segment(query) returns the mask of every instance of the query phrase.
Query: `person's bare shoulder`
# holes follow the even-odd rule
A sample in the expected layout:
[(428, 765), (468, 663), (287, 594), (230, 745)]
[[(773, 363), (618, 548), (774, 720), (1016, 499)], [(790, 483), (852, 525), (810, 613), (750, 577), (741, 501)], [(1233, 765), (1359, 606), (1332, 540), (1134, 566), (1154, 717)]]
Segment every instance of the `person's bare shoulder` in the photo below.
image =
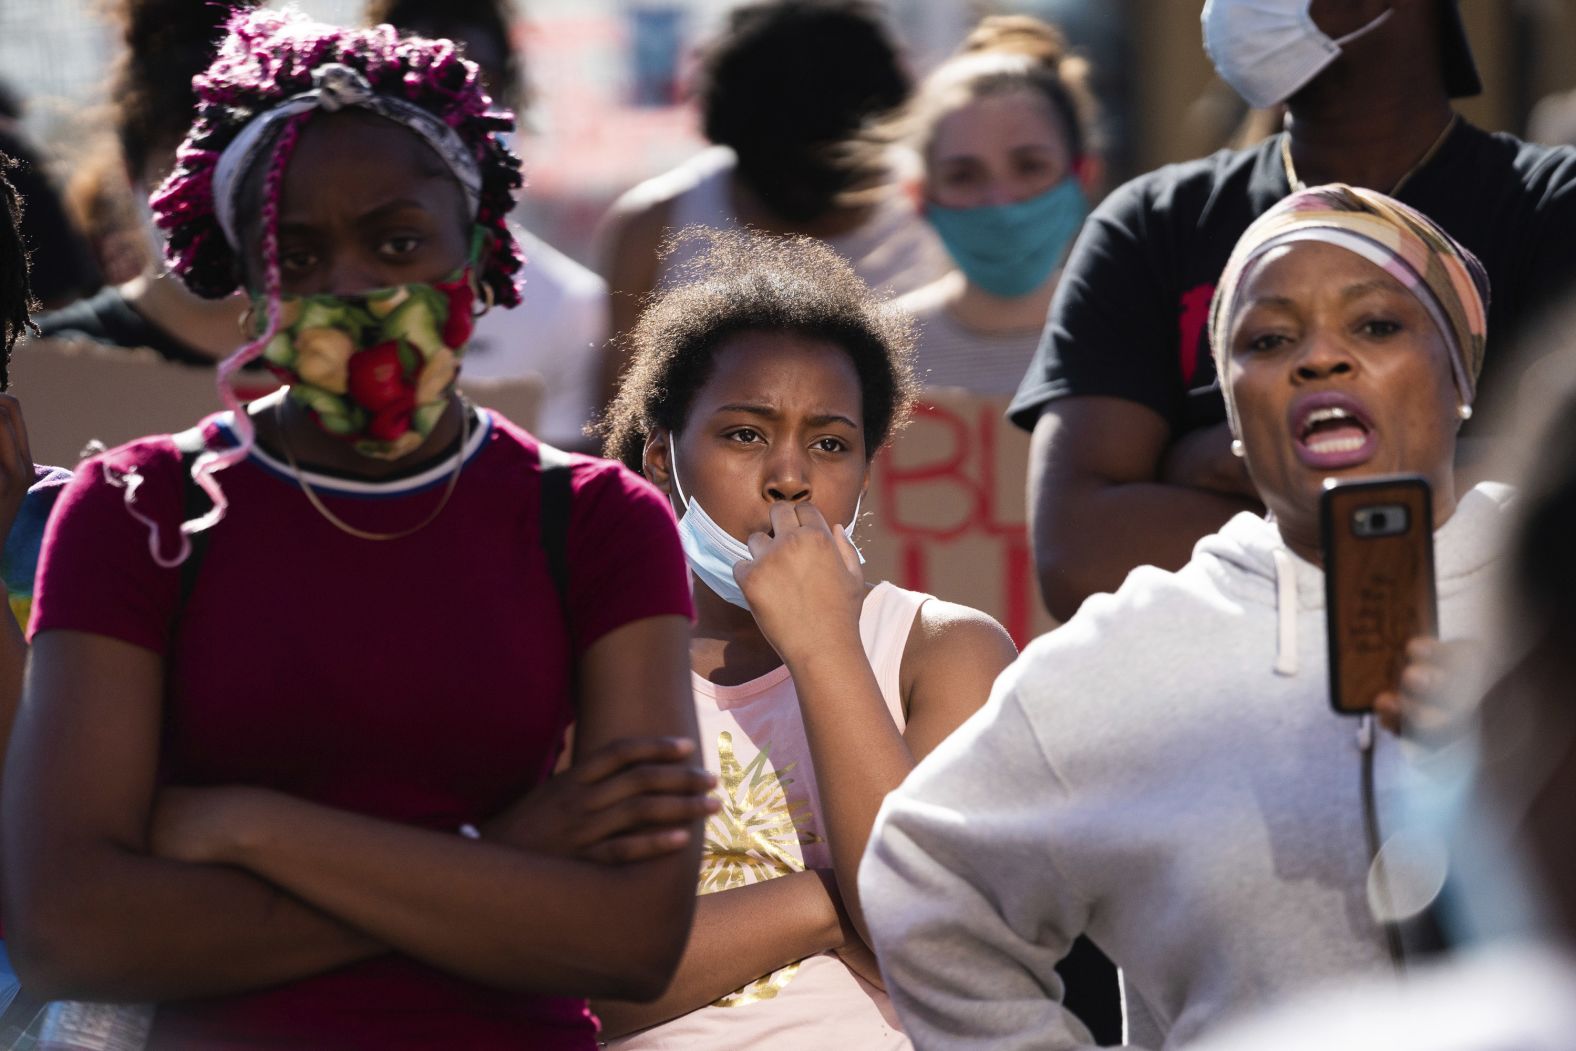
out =
[(917, 637), (925, 647), (940, 646), (976, 648), (1007, 654), (1009, 660), (1016, 655), (1016, 648), (1004, 627), (991, 615), (973, 607), (932, 597), (921, 606), (910, 634), (909, 646), (914, 646)]
[(676, 204), (682, 196), (726, 176), (736, 163), (732, 151), (724, 147), (710, 146), (682, 161), (671, 168), (636, 185), (618, 198), (604, 218), (599, 236), (602, 271), (612, 287), (642, 291), (649, 289), (651, 282), (619, 282), (614, 267), (648, 259), (654, 276), (656, 256), (665, 232), (671, 227), (676, 216)]
[[(657, 196), (645, 191), (643, 184), (628, 191), (613, 204), (603, 220), (598, 236), (599, 249), (598, 256), (601, 275), (612, 289), (647, 291), (654, 283), (658, 253), (665, 232), (668, 228), (676, 195)], [(636, 275), (645, 275), (643, 281)]]
[(1017, 658), (1017, 647), (1003, 626), (987, 613), (968, 606), (932, 597), (920, 607), (905, 647), (903, 665), (905, 691), (912, 695), (912, 687), (938, 675), (993, 676)]

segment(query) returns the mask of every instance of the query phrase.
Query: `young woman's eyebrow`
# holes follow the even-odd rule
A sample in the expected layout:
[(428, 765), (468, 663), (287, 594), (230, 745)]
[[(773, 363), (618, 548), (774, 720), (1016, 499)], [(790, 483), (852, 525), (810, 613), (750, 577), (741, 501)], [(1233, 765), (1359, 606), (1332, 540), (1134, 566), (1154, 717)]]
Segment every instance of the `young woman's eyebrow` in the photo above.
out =
[[(409, 198), (399, 198), (382, 203), (355, 217), (353, 221), (358, 225), (367, 225), (376, 223), (408, 210), (416, 210), (425, 214), (429, 213), (429, 209), (422, 202)], [(315, 224), (305, 219), (281, 216), (278, 229), (280, 234), (310, 235), (316, 228)]]
[(407, 210), (417, 210), (424, 213), (428, 212), (427, 206), (417, 200), (406, 198), (399, 198), (379, 205), (359, 215), (355, 221), (359, 224), (368, 224), (380, 221)]
[(836, 424), (842, 424), (853, 430), (859, 430), (858, 425), (855, 421), (844, 415), (835, 413), (828, 413), (811, 416), (807, 421), (811, 426), (820, 427)]
[(713, 414), (728, 413), (739, 413), (756, 416), (770, 420), (780, 419), (780, 413), (775, 409), (769, 406), (755, 403), (729, 403), (719, 406)]
[[(769, 406), (750, 403), (729, 403), (718, 407), (715, 413), (733, 412), (756, 416), (769, 420), (777, 420), (781, 418), (781, 412)], [(852, 429), (858, 430), (858, 424), (848, 417), (838, 413), (823, 413), (809, 417), (807, 421), (810, 425), (818, 427), (833, 424), (842, 424)]]

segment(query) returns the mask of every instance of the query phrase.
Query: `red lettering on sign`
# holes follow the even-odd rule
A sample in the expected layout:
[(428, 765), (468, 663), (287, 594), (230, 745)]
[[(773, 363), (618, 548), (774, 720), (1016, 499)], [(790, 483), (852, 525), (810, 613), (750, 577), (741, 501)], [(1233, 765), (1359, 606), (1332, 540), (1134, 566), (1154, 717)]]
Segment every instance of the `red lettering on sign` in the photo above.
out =
[[(890, 450), (878, 463), (878, 494), (887, 516), (887, 527), (898, 534), (946, 539), (962, 535), (978, 515), (978, 494), (976, 484), (966, 467), (971, 445), (967, 425), (956, 414), (934, 406), (921, 404), (916, 406), (911, 427), (941, 425), (951, 433), (947, 453), (931, 462), (906, 465), (898, 463), (898, 450)], [(955, 486), (961, 490), (960, 499), (969, 507), (961, 524), (948, 529), (926, 521), (904, 520), (903, 502), (897, 494), (902, 487), (939, 482)]]
[(1034, 611), (1033, 603), (1037, 600), (1036, 588), (1031, 584), (1033, 569), (1031, 553), (1025, 536), (1021, 533), (1007, 542), (1007, 554), (1004, 574), (1005, 604), (1001, 621), (1020, 651), (1033, 636), (1032, 620)]
[(945, 594), (941, 597), (975, 605), (998, 618), (1020, 647), (1033, 637), (1038, 600), (1022, 502), (1022, 478), (1001, 476), (1004, 469), (1015, 476), (1021, 473), (1020, 454), (1010, 456), (1011, 467), (1003, 468), (1003, 442), (1016, 435), (1002, 435), (1001, 429), (1010, 425), (1002, 418), (1001, 405), (983, 402), (954, 408), (926, 404), (916, 407), (913, 430), (875, 464), (873, 479), (881, 525), (897, 545), (896, 584), (915, 590), (930, 591), (956, 580), (956, 557), (970, 558), (969, 570), (978, 569), (974, 594)]
[(915, 539), (903, 539), (902, 578), (899, 582), (900, 586), (917, 591), (927, 591), (929, 587), (924, 548), (923, 543)]

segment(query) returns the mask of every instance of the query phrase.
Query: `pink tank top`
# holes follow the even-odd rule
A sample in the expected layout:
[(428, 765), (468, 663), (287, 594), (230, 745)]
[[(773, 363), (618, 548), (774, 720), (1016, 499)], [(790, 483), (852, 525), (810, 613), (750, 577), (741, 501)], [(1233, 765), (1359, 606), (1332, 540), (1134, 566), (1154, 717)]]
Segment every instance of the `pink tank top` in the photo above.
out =
[[(832, 864), (815, 773), (794, 685), (785, 665), (747, 683), (726, 687), (692, 675), (702, 747), (708, 768), (718, 775), (722, 809), (708, 822), (698, 892), (706, 894)], [(788, 965), (690, 1014), (610, 1042), (612, 1048), (699, 1051), (740, 1048), (811, 1049), (856, 1048), (872, 1051), (910, 1048), (886, 994), (848, 969), (835, 954), (827, 952)], [(900, 681), (901, 659), (916, 613), (930, 596), (883, 582), (866, 594), (860, 621), (861, 641), (896, 727), (905, 727)]]

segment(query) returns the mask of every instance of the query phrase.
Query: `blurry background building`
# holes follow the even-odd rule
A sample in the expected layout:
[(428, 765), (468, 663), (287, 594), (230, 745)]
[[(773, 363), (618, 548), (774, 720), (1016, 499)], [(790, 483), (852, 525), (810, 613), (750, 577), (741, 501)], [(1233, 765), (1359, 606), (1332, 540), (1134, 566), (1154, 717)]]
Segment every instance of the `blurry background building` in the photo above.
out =
[[(519, 144), (531, 179), (522, 216), (536, 233), (583, 261), (590, 262), (592, 231), (609, 202), (623, 190), (677, 162), (703, 146), (693, 113), (683, 103), (695, 46), (714, 27), (733, 0), (522, 0), (515, 30), (526, 49), (526, 78), (535, 99)], [(1204, 154), (1230, 140), (1248, 112), (1214, 77), (1201, 48), (1197, 2), (1166, 0), (886, 0), (916, 71), (922, 73), (954, 47), (967, 27), (983, 14), (1019, 10), (1053, 21), (1093, 61), (1104, 110), (1107, 186), (1160, 164)], [(1461, 107), (1480, 126), (1535, 136), (1576, 135), (1576, 104), (1561, 95), (1576, 86), (1576, 0), (1462, 0), (1486, 91)], [(69, 168), (74, 150), (103, 116), (92, 107), (115, 49), (114, 31), (95, 16), (95, 0), (0, 0), (0, 74), (25, 104), (27, 128)], [(355, 22), (361, 8), (360, 0), (299, 0), (299, 6), (326, 20)]]

